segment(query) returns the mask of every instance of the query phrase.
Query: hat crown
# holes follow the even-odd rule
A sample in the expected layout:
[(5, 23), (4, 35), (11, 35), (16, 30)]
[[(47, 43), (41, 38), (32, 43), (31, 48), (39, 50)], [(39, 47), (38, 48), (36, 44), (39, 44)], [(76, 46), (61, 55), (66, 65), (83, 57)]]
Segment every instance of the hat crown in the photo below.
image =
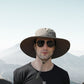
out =
[(56, 38), (56, 34), (55, 31), (49, 28), (42, 28), (38, 30), (37, 30), (35, 34), (36, 36), (40, 36), (52, 38)]

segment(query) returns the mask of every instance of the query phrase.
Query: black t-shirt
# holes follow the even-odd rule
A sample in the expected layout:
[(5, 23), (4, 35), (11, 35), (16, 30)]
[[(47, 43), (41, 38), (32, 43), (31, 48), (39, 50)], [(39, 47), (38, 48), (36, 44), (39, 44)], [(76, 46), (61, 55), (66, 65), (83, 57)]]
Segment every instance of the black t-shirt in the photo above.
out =
[[(70, 84), (70, 80), (67, 72), (64, 70), (60, 68), (54, 64), (54, 68), (53, 66), (52, 70), (44, 72), (41, 72), (39, 77), (37, 80), (36, 77), (39, 72), (40, 71), (38, 71), (32, 67), (31, 63), (30, 62), (29, 64), (27, 64), (19, 68), (14, 71), (14, 84), (36, 84), (38, 80), (39, 81), (41, 81), (37, 84)], [(31, 83), (31, 81), (34, 81), (34, 83)]]

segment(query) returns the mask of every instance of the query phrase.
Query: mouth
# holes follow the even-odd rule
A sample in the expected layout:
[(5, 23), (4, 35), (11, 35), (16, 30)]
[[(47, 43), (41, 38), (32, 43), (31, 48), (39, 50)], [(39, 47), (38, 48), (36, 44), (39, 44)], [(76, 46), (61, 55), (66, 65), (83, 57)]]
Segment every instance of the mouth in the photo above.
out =
[(42, 52), (43, 54), (47, 54), (49, 52)]

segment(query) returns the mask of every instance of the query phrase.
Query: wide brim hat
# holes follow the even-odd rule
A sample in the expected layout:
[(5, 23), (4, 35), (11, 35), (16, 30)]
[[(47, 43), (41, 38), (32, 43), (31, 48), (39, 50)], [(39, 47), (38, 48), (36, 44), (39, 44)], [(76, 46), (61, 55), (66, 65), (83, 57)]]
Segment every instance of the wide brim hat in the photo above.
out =
[(56, 47), (52, 57), (52, 59), (55, 58), (62, 56), (69, 50), (70, 46), (70, 42), (68, 40), (60, 38), (56, 38), (56, 34), (55, 31), (49, 28), (40, 28), (42, 29), (38, 29), (35, 34), (35, 36), (32, 36), (25, 39), (21, 42), (20, 47), (25, 54), (31, 57), (36, 58), (36, 53), (34, 47), (34, 41), (38, 38), (50, 38), (51, 40), (51, 38), (55, 40), (56, 44)]

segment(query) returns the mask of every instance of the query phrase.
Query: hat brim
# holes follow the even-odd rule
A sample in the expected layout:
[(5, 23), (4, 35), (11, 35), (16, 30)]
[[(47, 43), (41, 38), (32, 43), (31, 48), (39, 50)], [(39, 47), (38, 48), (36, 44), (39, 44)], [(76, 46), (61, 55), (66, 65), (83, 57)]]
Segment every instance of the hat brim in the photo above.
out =
[[(21, 42), (20, 47), (25, 54), (31, 57), (36, 58), (36, 53), (34, 47), (34, 40), (38, 38), (50, 38), (48, 37), (34, 36), (32, 37), (30, 37), (25, 39)], [(56, 40), (56, 47), (52, 57), (52, 59), (55, 58), (59, 57), (63, 55), (69, 50), (70, 46), (70, 42), (67, 40), (60, 38), (54, 38), (52, 39)]]

